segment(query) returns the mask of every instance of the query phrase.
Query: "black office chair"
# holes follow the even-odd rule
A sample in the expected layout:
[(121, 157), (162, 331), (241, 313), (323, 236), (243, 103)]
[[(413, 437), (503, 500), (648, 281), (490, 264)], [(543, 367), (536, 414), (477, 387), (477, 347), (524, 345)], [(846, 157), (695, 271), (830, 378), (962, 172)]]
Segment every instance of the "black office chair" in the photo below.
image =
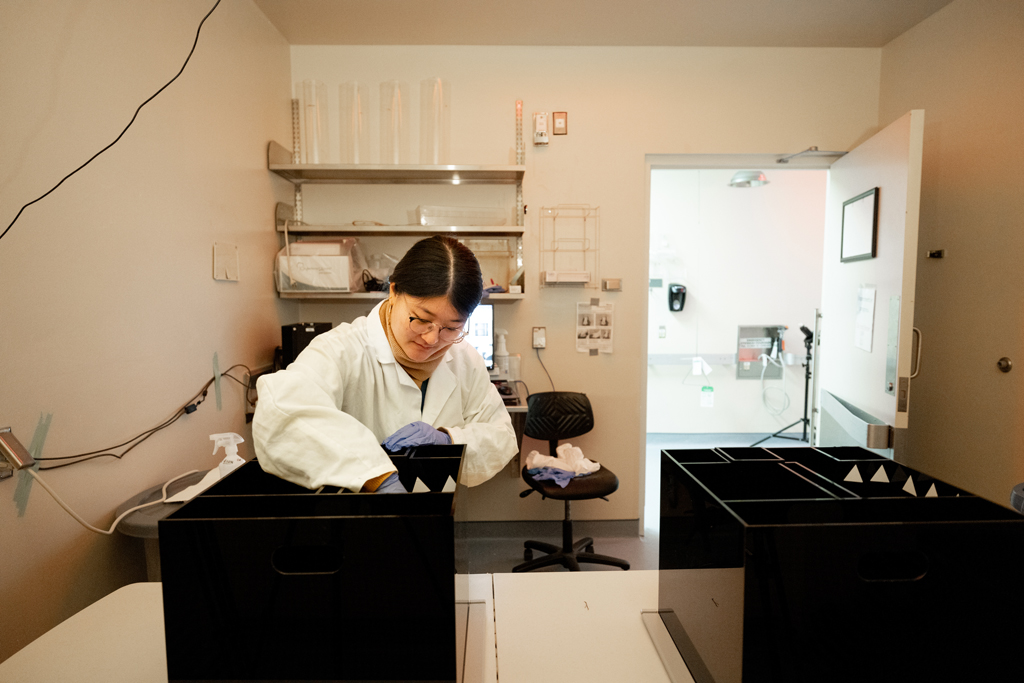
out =
[[(531, 540), (524, 542), (524, 563), (513, 568), (513, 572), (525, 572), (559, 563), (571, 571), (580, 571), (579, 562), (585, 562), (615, 566), (627, 570), (630, 566), (628, 561), (594, 553), (593, 538), (586, 537), (574, 543), (570, 510), (570, 500), (602, 498), (617, 490), (619, 483), (615, 474), (602, 465), (596, 473), (573, 478), (564, 489), (553, 481), (533, 479), (524, 465), (522, 477), (531, 488), (520, 494), (523, 498), (537, 490), (543, 497), (564, 500), (565, 514), (562, 526), (562, 546)], [(531, 438), (549, 441), (550, 455), (555, 456), (559, 440), (571, 438), (590, 432), (595, 424), (590, 403), (585, 394), (572, 392), (546, 392), (529, 395), (527, 402), (528, 409), (523, 433)], [(534, 549), (548, 554), (533, 560)]]

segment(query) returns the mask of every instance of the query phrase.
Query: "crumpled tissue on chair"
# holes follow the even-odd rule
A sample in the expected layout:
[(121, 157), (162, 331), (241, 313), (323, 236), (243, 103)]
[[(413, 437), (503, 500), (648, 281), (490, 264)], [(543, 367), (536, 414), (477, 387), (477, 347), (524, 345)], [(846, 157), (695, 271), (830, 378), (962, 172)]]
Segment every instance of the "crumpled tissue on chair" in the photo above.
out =
[(535, 450), (531, 451), (526, 457), (526, 466), (528, 470), (549, 467), (569, 471), (578, 474), (590, 474), (600, 469), (600, 464), (589, 460), (583, 454), (580, 448), (574, 447), (567, 441), (556, 448), (557, 457), (541, 454)]
[(578, 475), (573, 472), (556, 468), (548, 467), (534, 469), (528, 469), (527, 471), (533, 478), (536, 481), (550, 480), (555, 482), (560, 488), (566, 488), (573, 478), (580, 476), (588, 476), (586, 475)]

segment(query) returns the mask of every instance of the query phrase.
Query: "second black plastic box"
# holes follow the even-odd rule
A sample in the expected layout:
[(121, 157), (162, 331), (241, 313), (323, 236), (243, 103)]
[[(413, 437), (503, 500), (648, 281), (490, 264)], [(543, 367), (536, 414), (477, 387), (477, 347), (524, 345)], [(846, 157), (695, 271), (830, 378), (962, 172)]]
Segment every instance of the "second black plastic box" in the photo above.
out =
[(912, 681), (996, 681), (1016, 669), (1024, 596), (1020, 575), (1024, 560), (1024, 517), (865, 450), (836, 448), (732, 449), (662, 451), (659, 603), (661, 617), (697, 683), (906, 683)]

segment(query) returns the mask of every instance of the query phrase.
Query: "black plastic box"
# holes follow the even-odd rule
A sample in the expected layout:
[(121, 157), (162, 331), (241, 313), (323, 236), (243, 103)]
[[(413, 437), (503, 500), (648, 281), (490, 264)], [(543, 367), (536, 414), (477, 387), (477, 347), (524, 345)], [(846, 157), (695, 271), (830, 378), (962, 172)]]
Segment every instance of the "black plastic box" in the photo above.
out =
[(457, 492), (440, 492), (449, 477), (457, 482), (464, 446), (419, 448), (421, 457), (392, 456), (404, 485), (411, 491), (418, 476), (432, 491), (428, 493), (358, 494), (330, 489), (315, 493), (263, 472), (258, 463), (250, 461), (159, 523), (159, 534), (169, 681), (456, 681), (454, 508)]
[(697, 683), (899, 682), (961, 680), (997, 680), (1017, 669), (1021, 637), (1020, 618), (1024, 611), (1024, 517), (865, 450), (845, 448), (764, 448), (764, 457), (744, 448), (732, 458), (728, 448), (662, 451), (659, 606), (662, 619)]

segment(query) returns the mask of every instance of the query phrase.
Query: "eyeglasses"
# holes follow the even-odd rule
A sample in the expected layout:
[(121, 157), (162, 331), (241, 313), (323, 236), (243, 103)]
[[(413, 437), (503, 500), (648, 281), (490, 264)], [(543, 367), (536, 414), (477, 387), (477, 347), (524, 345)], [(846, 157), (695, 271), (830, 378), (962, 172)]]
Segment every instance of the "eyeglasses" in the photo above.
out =
[(426, 320), (413, 316), (409, 316), (409, 325), (412, 332), (419, 335), (426, 335), (436, 328), (438, 329), (438, 336), (441, 341), (447, 343), (456, 343), (461, 342), (468, 332), (463, 326), (457, 327), (449, 327), (441, 326), (434, 322)]

